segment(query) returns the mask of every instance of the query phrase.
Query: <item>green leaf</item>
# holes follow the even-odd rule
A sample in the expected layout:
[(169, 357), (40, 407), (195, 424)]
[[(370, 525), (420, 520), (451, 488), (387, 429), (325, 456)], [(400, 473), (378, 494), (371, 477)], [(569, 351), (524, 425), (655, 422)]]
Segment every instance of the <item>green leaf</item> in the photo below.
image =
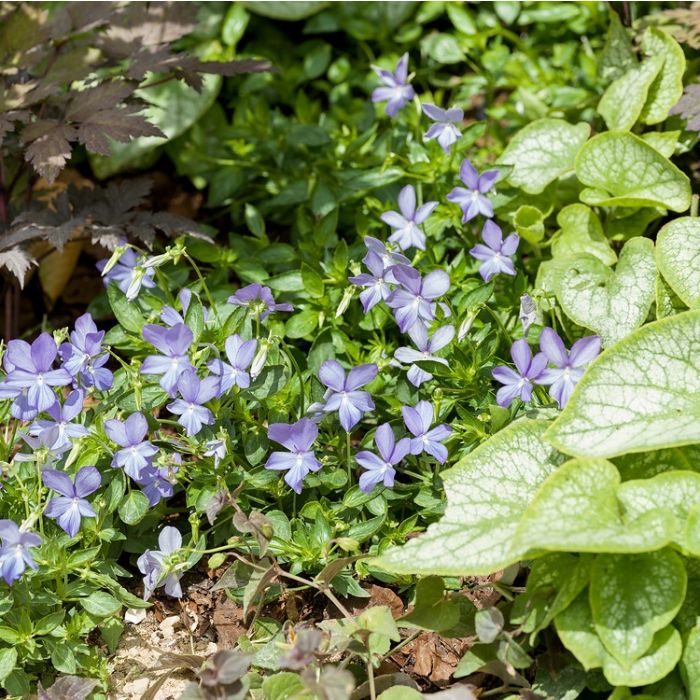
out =
[(588, 591), (584, 590), (571, 605), (555, 617), (554, 622), (557, 633), (562, 643), (574, 656), (586, 670), (602, 667), (607, 655), (605, 649), (594, 628), (593, 618), (588, 599)]
[(429, 576), (419, 581), (416, 587), (416, 598), (413, 610), (399, 619), (398, 624), (403, 627), (413, 627), (438, 632), (449, 629), (455, 626), (459, 620), (461, 607), (453, 601), (445, 598), (444, 593), (444, 582), (440, 576)]
[(121, 502), (118, 509), (118, 513), (122, 521), (128, 525), (134, 525), (141, 521), (145, 516), (149, 509), (149, 501), (145, 494), (139, 490), (132, 490)]
[(677, 130), (675, 131), (653, 132), (649, 132), (642, 134), (642, 139), (650, 145), (664, 157), (669, 158), (674, 154), (681, 132)]
[(254, 206), (252, 204), (246, 203), (244, 211), (244, 218), (247, 227), (254, 236), (261, 239), (265, 239), (266, 235), (265, 223), (263, 218), (258, 209)]
[(688, 694), (688, 700), (700, 700), (700, 624), (690, 631), (686, 640), (681, 662), (680, 667), (681, 672)]
[(499, 160), (503, 164), (513, 165), (513, 169), (508, 177), (508, 181), (513, 185), (531, 194), (541, 193), (549, 183), (566, 173), (573, 170), (576, 156), (588, 137), (591, 127), (584, 123), (573, 125), (563, 120), (546, 118), (537, 120), (520, 130), (513, 138)]
[(664, 226), (658, 233), (657, 242), (656, 258), (659, 270), (676, 295), (687, 305), (691, 307), (700, 306), (700, 219), (693, 217), (682, 217), (672, 221)]
[(303, 338), (309, 335), (316, 329), (319, 319), (319, 314), (318, 310), (311, 308), (305, 308), (298, 313), (290, 317), (285, 324), (285, 333), (288, 338), (293, 339)]
[(513, 536), (513, 547), (516, 551), (545, 550), (551, 551), (629, 553), (649, 551), (666, 545), (672, 536), (673, 516), (664, 512), (652, 511), (635, 520), (626, 518), (620, 511), (616, 497), (620, 476), (614, 465), (604, 459), (574, 459), (565, 463), (547, 478), (527, 507)]
[(192, 296), (184, 318), (186, 325), (193, 331), (193, 342), (197, 343), (204, 329), (204, 313), (201, 301), (195, 293)]
[(297, 673), (287, 672), (283, 672), (272, 675), (266, 678), (262, 685), (264, 700), (312, 700), (313, 696), (304, 684), (301, 678)]
[(588, 207), (579, 203), (574, 203), (563, 208), (557, 216), (557, 222), (561, 229), (555, 233), (551, 240), (551, 251), (553, 258), (576, 257), (583, 253), (593, 255), (607, 265), (613, 265), (617, 260), (617, 256), (604, 233), (602, 225), (596, 213)]
[(670, 109), (677, 104), (683, 93), (683, 77), (686, 66), (684, 51), (672, 37), (661, 29), (650, 27), (645, 32), (642, 39), (642, 49), (647, 55), (662, 59), (663, 63), (662, 68), (650, 86), (647, 100), (641, 115), (642, 121), (646, 124), (656, 124), (665, 120), (668, 116)]
[(636, 65), (636, 59), (630, 36), (615, 12), (611, 11), (609, 25), (604, 48), (600, 58), (598, 69), (599, 75), (604, 79), (614, 79), (619, 77), (628, 70)]
[(571, 454), (608, 457), (700, 442), (700, 367), (694, 359), (700, 357), (700, 311), (690, 311), (646, 325), (604, 352), (590, 365), (562, 413), (547, 432), (546, 438), (564, 452)]
[(127, 300), (124, 294), (115, 283), (110, 283), (107, 288), (107, 294), (110, 304), (113, 313), (118, 322), (127, 330), (140, 335), (145, 321), (144, 315), (136, 302)]
[(659, 55), (648, 58), (641, 65), (633, 67), (607, 87), (597, 107), (609, 130), (629, 131), (638, 120), (647, 101), (648, 90), (659, 73), (664, 62), (663, 57)]
[(606, 649), (623, 667), (627, 667), (649, 651), (656, 633), (671, 623), (682, 605), (686, 593), (687, 577), (683, 562), (673, 551), (666, 550), (630, 555), (603, 554), (597, 557), (592, 569), (590, 587), (590, 602), (595, 628)]
[(581, 254), (563, 269), (558, 280), (557, 297), (565, 313), (576, 323), (592, 330), (601, 337), (602, 346), (606, 347), (623, 338), (644, 322), (655, 299), (656, 287), (656, 268), (653, 242), (644, 238), (633, 238), (624, 245), (614, 272), (596, 257), (586, 254)]
[(381, 635), (385, 636), (394, 641), (400, 641), (401, 637), (395, 621), (388, 606), (384, 605), (376, 605), (368, 608), (356, 618), (357, 623), (360, 627)]
[(590, 188), (582, 191), (580, 196), (582, 201), (592, 206), (661, 207), (678, 212), (686, 211), (690, 205), (690, 185), (688, 177), (642, 139), (628, 132), (608, 132), (592, 137), (580, 150), (576, 158), (576, 174), (581, 183)]
[(519, 236), (528, 242), (535, 245), (542, 241), (545, 232), (544, 221), (544, 214), (538, 208), (528, 205), (522, 205), (516, 211), (513, 217), (513, 222), (515, 229)]
[(302, 0), (294, 3), (264, 0), (252, 2), (246, 1), (242, 3), (247, 10), (255, 14), (277, 20), (288, 21), (298, 21), (315, 15), (327, 6), (329, 2)]
[(0, 649), (0, 682), (3, 682), (15, 668), (17, 661), (17, 651), (13, 648)]
[(465, 56), (456, 37), (450, 34), (442, 33), (429, 33), (422, 42), (422, 50), (432, 59), (438, 63), (443, 64), (454, 64), (465, 60)]
[[(684, 311), (688, 308), (676, 294), (667, 283), (660, 273), (656, 280), (656, 301), (655, 311), (656, 319), (660, 319), (675, 315)], [(659, 263), (657, 250), (657, 267)]]
[(521, 516), (542, 483), (561, 462), (560, 456), (546, 445), (541, 438), (548, 424), (544, 421), (524, 419), (511, 424), (478, 447), (443, 474), (448, 507), (443, 518), (437, 523), (430, 525), (426, 533), (412, 540), (402, 547), (387, 550), (375, 562), (378, 566), (397, 573), (453, 575), (489, 574), (522, 559), (528, 549), (515, 546), (513, 538)]
[(82, 607), (89, 613), (98, 617), (107, 617), (117, 613), (121, 610), (122, 605), (118, 600), (108, 593), (100, 591), (96, 591), (86, 598), (80, 600)]
[(305, 263), (301, 263), (301, 274), (304, 288), (309, 295), (315, 298), (322, 297), (324, 293), (324, 285), (322, 277), (310, 266)]

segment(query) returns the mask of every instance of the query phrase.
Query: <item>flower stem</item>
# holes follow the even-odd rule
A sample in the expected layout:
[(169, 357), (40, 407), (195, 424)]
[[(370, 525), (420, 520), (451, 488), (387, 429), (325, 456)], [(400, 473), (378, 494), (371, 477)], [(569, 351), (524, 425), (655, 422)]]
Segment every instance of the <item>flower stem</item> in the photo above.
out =
[(352, 478), (351, 449), (351, 437), (349, 432), (346, 432), (346, 461), (348, 480), (350, 481)]

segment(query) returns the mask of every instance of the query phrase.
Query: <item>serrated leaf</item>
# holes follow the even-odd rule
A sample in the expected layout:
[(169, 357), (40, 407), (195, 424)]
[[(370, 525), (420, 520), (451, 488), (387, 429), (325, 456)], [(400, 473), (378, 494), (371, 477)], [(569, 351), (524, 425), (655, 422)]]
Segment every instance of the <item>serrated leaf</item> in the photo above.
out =
[(663, 63), (662, 67), (649, 88), (647, 100), (641, 115), (642, 122), (646, 124), (656, 124), (665, 120), (671, 110), (681, 97), (683, 92), (683, 76), (685, 72), (686, 62), (683, 50), (671, 36), (659, 28), (649, 27), (645, 32), (642, 38), (642, 50), (648, 55), (661, 58)]
[(625, 517), (618, 506), (616, 492), (620, 482), (620, 475), (612, 463), (602, 459), (573, 459), (561, 466), (545, 480), (525, 510), (513, 536), (513, 548), (519, 551), (537, 550), (583, 552), (635, 553), (652, 550), (666, 545), (672, 539), (674, 520), (672, 515), (664, 512), (652, 511), (635, 520)]
[(548, 448), (541, 438), (547, 426), (547, 421), (524, 419), (509, 425), (477, 448), (444, 474), (447, 507), (444, 517), (437, 523), (430, 525), (426, 533), (412, 540), (402, 547), (387, 550), (374, 563), (396, 573), (455, 575), (492, 573), (522, 559), (527, 550), (514, 545), (513, 538), (520, 518), (540, 486), (561, 462), (560, 455)]
[(561, 228), (551, 239), (551, 250), (553, 258), (559, 258), (574, 257), (584, 253), (595, 256), (607, 265), (613, 265), (617, 260), (617, 256), (605, 235), (600, 220), (595, 212), (584, 204), (574, 203), (563, 208), (557, 216), (557, 222)]
[(21, 288), (23, 288), (26, 274), (32, 265), (36, 264), (36, 260), (27, 253), (28, 252), (17, 246), (9, 250), (0, 253), (0, 268), (4, 267), (6, 269), (16, 277), (19, 282)]
[(500, 163), (512, 165), (513, 169), (508, 176), (508, 181), (513, 185), (531, 194), (541, 193), (548, 184), (567, 172), (573, 170), (576, 156), (590, 134), (590, 125), (583, 123), (573, 125), (563, 120), (546, 118), (537, 120), (520, 130), (513, 138), (499, 160)]
[(694, 358), (700, 357), (700, 311), (689, 311), (644, 326), (601, 354), (588, 368), (562, 413), (547, 432), (546, 438), (563, 451), (570, 454), (611, 457), (631, 452), (639, 452), (700, 442), (700, 367)]
[(655, 299), (656, 285), (656, 268), (653, 243), (649, 239), (633, 238), (624, 245), (614, 272), (597, 258), (591, 255), (581, 254), (567, 265), (561, 273), (557, 286), (557, 297), (566, 315), (576, 323), (593, 331), (601, 337), (602, 346), (606, 347), (623, 338), (644, 322)]
[(59, 172), (64, 168), (71, 153), (70, 141), (76, 140), (77, 134), (75, 128), (70, 125), (51, 120), (39, 120), (25, 127), (21, 133), (21, 139), (23, 143), (30, 143), (25, 152), (25, 159), (31, 164), (38, 174), (45, 178), (49, 184), (53, 183)]
[(687, 577), (684, 564), (674, 552), (666, 550), (629, 555), (603, 554), (597, 557), (592, 568), (590, 587), (590, 604), (596, 631), (606, 649), (623, 667), (627, 667), (649, 651), (656, 633), (671, 623), (682, 605), (686, 593)]
[(700, 83), (693, 83), (685, 88), (683, 95), (676, 105), (670, 110), (670, 114), (676, 114), (687, 120), (686, 129), (700, 132)]
[(682, 217), (672, 221), (664, 226), (657, 235), (657, 243), (656, 258), (659, 269), (665, 280), (681, 300), (690, 307), (700, 306), (700, 219), (693, 217)]
[(581, 183), (588, 187), (579, 194), (582, 201), (592, 206), (661, 207), (682, 213), (690, 206), (690, 185), (688, 177), (642, 139), (628, 132), (607, 132), (593, 137), (580, 149), (576, 158), (576, 174)]

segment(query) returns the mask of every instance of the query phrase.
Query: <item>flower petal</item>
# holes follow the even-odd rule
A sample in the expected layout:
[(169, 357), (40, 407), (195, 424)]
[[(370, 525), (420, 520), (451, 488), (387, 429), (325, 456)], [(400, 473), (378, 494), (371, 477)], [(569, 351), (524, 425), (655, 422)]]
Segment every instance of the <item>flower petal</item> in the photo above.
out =
[(569, 358), (564, 344), (561, 338), (552, 328), (547, 327), (542, 330), (539, 339), (540, 348), (547, 357), (551, 363), (560, 368), (568, 366), (569, 362)]
[(338, 392), (343, 391), (345, 386), (345, 372), (339, 363), (335, 360), (325, 360), (320, 368), (318, 375), (320, 380), (325, 386)]

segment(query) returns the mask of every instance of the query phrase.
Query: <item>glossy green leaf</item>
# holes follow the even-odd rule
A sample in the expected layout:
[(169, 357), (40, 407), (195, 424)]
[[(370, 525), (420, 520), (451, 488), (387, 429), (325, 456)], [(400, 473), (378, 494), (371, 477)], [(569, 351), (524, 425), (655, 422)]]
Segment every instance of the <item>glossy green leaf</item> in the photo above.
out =
[(691, 307), (700, 306), (700, 219), (693, 217), (682, 217), (672, 221), (664, 226), (658, 233), (656, 257), (659, 270), (676, 295), (686, 304)]
[(122, 605), (118, 600), (108, 593), (101, 591), (96, 591), (86, 598), (80, 600), (82, 607), (89, 613), (98, 617), (106, 617), (121, 611)]
[(555, 617), (554, 622), (557, 633), (563, 645), (570, 651), (586, 670), (602, 667), (607, 655), (604, 647), (596, 632), (588, 599), (588, 590), (584, 590), (573, 603)]
[(144, 315), (135, 302), (127, 300), (124, 294), (115, 283), (110, 283), (107, 288), (107, 294), (112, 312), (119, 323), (127, 330), (140, 335), (143, 326), (145, 322)]
[(458, 575), (491, 573), (519, 560), (526, 554), (528, 548), (514, 545), (513, 539), (520, 517), (542, 483), (561, 461), (560, 456), (549, 448), (541, 439), (547, 425), (546, 421), (524, 419), (511, 424), (478, 447), (444, 474), (447, 508), (442, 520), (428, 527), (427, 532), (403, 546), (387, 550), (375, 561), (378, 566), (397, 573)]
[(681, 606), (685, 597), (687, 578), (683, 562), (673, 551), (665, 550), (629, 555), (603, 554), (597, 557), (592, 569), (590, 587), (590, 604), (596, 631), (607, 651), (623, 666), (627, 667), (649, 651), (656, 633), (671, 623)]
[(664, 157), (669, 158), (674, 154), (681, 132), (677, 130), (675, 131), (653, 132), (649, 132), (642, 134), (643, 140), (650, 145)]
[(17, 661), (17, 652), (15, 648), (11, 647), (0, 649), (0, 682), (3, 682), (15, 668)]
[(574, 203), (563, 208), (557, 216), (557, 223), (561, 227), (551, 239), (551, 251), (553, 258), (562, 258), (578, 256), (583, 253), (589, 254), (600, 259), (605, 265), (613, 265), (617, 260), (617, 256), (604, 233), (602, 225), (597, 215), (591, 208), (579, 203)]
[(676, 105), (683, 93), (683, 77), (686, 66), (684, 51), (676, 41), (668, 34), (659, 28), (649, 27), (645, 32), (642, 39), (642, 49), (646, 54), (655, 59), (661, 59), (663, 63), (662, 67), (649, 88), (647, 100), (641, 115), (641, 120), (646, 124), (656, 124), (664, 121), (667, 117), (671, 108)]
[(548, 184), (562, 175), (573, 170), (576, 156), (590, 134), (590, 125), (583, 123), (573, 125), (563, 120), (547, 118), (537, 120), (524, 128), (513, 137), (499, 160), (500, 163), (512, 165), (513, 169), (508, 176), (508, 182), (528, 193), (535, 194), (542, 192)]
[(688, 177), (642, 139), (628, 132), (607, 132), (593, 137), (580, 150), (576, 159), (576, 174), (581, 183), (588, 187), (580, 195), (583, 202), (592, 206), (660, 207), (679, 212), (686, 211), (690, 205), (690, 185)]
[(129, 525), (133, 525), (141, 521), (150, 508), (148, 499), (142, 491), (138, 490), (132, 490), (121, 502), (118, 509), (119, 516), (123, 522)]
[(644, 322), (655, 299), (656, 285), (656, 268), (653, 242), (644, 238), (633, 238), (625, 244), (620, 254), (620, 258), (614, 271), (593, 255), (581, 253), (561, 272), (557, 287), (557, 297), (566, 315), (576, 323), (593, 331), (601, 337), (602, 346), (606, 347), (623, 338)]
[(611, 457), (630, 452), (639, 452), (700, 442), (700, 366), (696, 360), (700, 355), (700, 311), (689, 311), (644, 326), (600, 355), (587, 370), (562, 413), (547, 432), (546, 438), (563, 451), (570, 454)]

